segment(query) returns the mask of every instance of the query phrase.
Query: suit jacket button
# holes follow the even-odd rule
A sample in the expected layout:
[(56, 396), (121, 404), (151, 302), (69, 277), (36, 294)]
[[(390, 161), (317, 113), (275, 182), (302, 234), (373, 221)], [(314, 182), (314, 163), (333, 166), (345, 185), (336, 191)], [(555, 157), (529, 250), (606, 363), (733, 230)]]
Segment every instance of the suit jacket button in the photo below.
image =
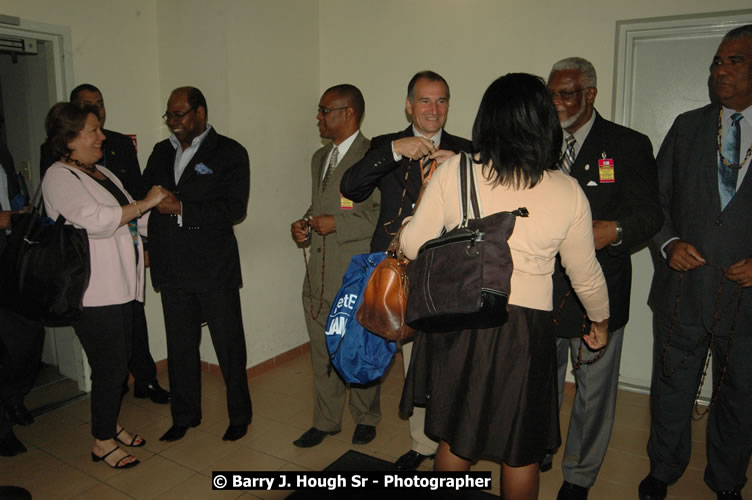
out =
[(721, 218), (720, 217), (715, 220), (715, 224), (718, 226), (722, 226), (723, 224), (723, 222)]

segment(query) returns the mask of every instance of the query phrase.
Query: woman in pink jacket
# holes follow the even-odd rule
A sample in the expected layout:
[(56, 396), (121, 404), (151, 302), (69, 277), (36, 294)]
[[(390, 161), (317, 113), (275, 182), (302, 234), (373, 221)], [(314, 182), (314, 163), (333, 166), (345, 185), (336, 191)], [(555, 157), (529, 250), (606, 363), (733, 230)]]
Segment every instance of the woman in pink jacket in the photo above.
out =
[(69, 223), (87, 230), (91, 264), (91, 277), (83, 299), (83, 313), (73, 326), (87, 355), (91, 369), (92, 390), (91, 395), (92, 432), (95, 439), (91, 452), (93, 461), (103, 461), (113, 468), (128, 468), (138, 464), (139, 460), (119, 448), (118, 444), (133, 447), (144, 446), (145, 440), (123, 428), (118, 421), (124, 383), (128, 374), (127, 363), (131, 354), (133, 301), (143, 301), (144, 281), (144, 257), (140, 232), (146, 231), (148, 212), (162, 200), (164, 193), (159, 186), (152, 187), (144, 200), (134, 201), (114, 174), (96, 163), (102, 156), (101, 147), (105, 137), (101, 130), (96, 109), (78, 107), (64, 101), (51, 107), (45, 122), (48, 143), (57, 161), (47, 171), (42, 184), (45, 207), (49, 216), (54, 219), (61, 213)]

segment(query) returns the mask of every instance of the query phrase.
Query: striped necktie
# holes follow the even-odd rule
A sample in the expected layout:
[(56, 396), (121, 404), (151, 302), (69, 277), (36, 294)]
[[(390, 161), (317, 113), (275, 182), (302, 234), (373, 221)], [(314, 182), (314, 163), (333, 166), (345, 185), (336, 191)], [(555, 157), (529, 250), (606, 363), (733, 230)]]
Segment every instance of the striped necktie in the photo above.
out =
[(322, 191), (324, 191), (331, 176), (337, 165), (339, 151), (336, 145), (333, 149), (324, 178), (322, 184)]
[(576, 141), (573, 135), (570, 135), (566, 137), (567, 148), (560, 161), (560, 169), (567, 174), (571, 174), (571, 169), (575, 161), (575, 153), (574, 148)]

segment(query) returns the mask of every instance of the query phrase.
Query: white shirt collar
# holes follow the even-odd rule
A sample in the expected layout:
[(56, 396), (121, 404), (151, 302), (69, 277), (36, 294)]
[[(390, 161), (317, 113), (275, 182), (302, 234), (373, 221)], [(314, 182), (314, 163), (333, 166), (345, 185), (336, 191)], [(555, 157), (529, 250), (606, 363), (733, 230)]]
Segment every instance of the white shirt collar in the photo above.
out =
[(438, 131), (433, 137), (428, 137), (418, 132), (414, 125), (413, 125), (412, 129), (414, 136), (423, 137), (433, 142), (434, 146), (438, 149), (440, 144), (443, 130), (443, 128)]

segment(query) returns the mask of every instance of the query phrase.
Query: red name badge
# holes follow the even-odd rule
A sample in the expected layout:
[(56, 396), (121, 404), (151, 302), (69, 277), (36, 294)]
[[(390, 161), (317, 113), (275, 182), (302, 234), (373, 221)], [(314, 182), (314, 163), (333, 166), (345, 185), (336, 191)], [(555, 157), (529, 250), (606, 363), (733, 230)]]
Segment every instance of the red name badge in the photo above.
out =
[(598, 160), (599, 174), (599, 179), (601, 183), (611, 183), (615, 182), (614, 168), (614, 164), (613, 159), (604, 158)]

